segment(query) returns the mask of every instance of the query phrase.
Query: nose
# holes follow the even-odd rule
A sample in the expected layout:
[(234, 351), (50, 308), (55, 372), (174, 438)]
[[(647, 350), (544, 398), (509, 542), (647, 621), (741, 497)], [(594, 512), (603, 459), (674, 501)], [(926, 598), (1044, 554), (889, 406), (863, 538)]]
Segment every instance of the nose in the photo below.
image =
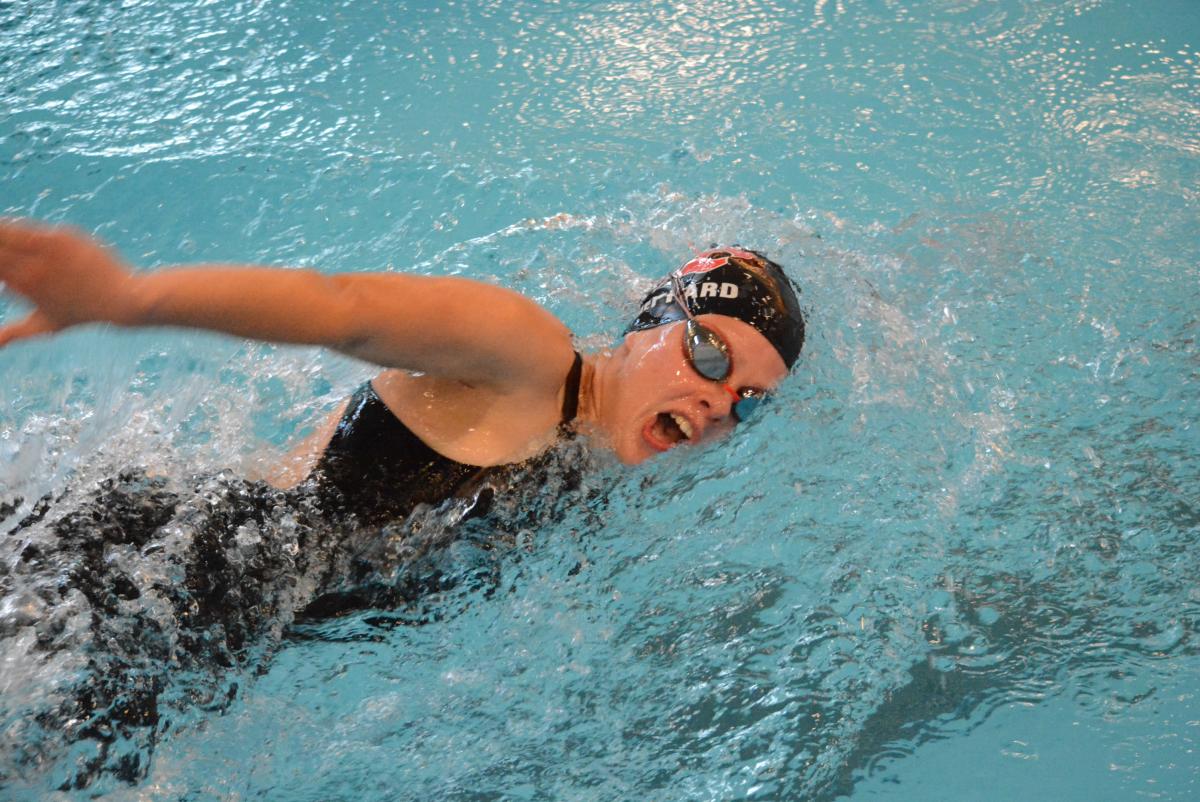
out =
[(713, 421), (720, 421), (732, 416), (733, 405), (740, 399), (738, 393), (729, 384), (722, 382), (718, 383), (714, 382), (711, 386), (711, 390), (702, 397), (700, 403), (706, 412)]

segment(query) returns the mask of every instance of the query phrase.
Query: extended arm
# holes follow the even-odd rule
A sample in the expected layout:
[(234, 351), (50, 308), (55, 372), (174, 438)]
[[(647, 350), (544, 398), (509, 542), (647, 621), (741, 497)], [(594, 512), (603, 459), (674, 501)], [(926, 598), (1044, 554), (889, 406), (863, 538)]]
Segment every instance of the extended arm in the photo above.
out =
[[(0, 345), (88, 322), (108, 322), (123, 326), (181, 326), (216, 331), (260, 340), (324, 346), (385, 366), (419, 370), (463, 381), (505, 385), (537, 381), (548, 363), (555, 372), (570, 349), (569, 332), (552, 314), (515, 292), (465, 279), (393, 274), (324, 275), (311, 270), (218, 266), (166, 269), (147, 274), (133, 274), (113, 254), (85, 236), (66, 230), (0, 222), (0, 280), (34, 304), (35, 310), (26, 319), (0, 328)], [(550, 373), (544, 378), (562, 381)]]

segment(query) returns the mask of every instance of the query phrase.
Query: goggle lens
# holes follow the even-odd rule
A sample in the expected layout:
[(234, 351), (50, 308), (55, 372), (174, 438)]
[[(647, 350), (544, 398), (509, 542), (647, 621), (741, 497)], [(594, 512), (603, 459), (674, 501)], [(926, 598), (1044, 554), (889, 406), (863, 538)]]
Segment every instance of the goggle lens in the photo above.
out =
[(687, 322), (686, 335), (687, 355), (694, 368), (701, 376), (714, 381), (722, 381), (730, 374), (732, 365), (724, 341), (714, 332), (689, 318)]
[(738, 401), (733, 406), (733, 415), (738, 422), (743, 422), (753, 415), (756, 410), (766, 397), (752, 391), (743, 390)]

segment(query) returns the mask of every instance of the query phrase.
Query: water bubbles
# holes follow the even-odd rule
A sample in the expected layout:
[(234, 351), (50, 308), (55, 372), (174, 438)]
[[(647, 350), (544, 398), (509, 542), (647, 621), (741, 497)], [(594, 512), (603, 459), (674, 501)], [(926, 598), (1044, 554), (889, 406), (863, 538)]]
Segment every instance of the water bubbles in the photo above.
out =
[[(908, 5), (739, 6), (450, 4), (423, 17), (401, 7), (323, 7), (281, 17), (272, 6), (87, 5), (64, 27), (48, 5), (18, 4), (0, 15), (12, 134), (0, 147), (9, 209), (99, 228), (149, 268), (182, 260), (247, 259), (339, 270), (386, 267), (497, 280), (547, 303), (591, 347), (609, 347), (635, 298), (693, 247), (716, 239), (761, 244), (797, 274), (813, 326), (804, 358), (763, 418), (724, 447), (673, 455), (601, 494), (547, 488), (539, 504), (570, 510), (561, 527), (527, 519), (497, 541), (472, 528), (456, 546), (436, 519), (377, 539), (381, 582), (429, 589), (432, 601), (304, 630), (233, 704), (217, 682), (201, 694), (225, 715), (176, 716), (143, 793), (335, 795), (380, 783), (436, 799), (463, 787), (569, 798), (599, 786), (620, 797), (849, 796), (865, 774), (899, 777), (900, 759), (936, 745), (967, 750), (984, 725), (1032, 708), (1125, 733), (1148, 721), (1169, 676), (1190, 676), (1195, 529), (1189, 492), (1195, 405), (1194, 176), (1197, 50), (1156, 16), (1095, 2), (1026, 4), (959, 2), (939, 16)], [(107, 478), (135, 458), (173, 479), (228, 467), (263, 441), (281, 448), (366, 376), (362, 366), (268, 349), (237, 350), (194, 338), (134, 341), (90, 334), (53, 349), (2, 354), (0, 510), (21, 519), (45, 492)], [(91, 638), (95, 605), (119, 631), (136, 600), (149, 631), (204, 608), (179, 599), (196, 521), (172, 519), (141, 547), (108, 543), (112, 596), (55, 595), (22, 577), (0, 613), (6, 660), (0, 679), (33, 709), (85, 667), (67, 659)], [(265, 548), (293, 565), (312, 558), (303, 516), (272, 500), (265, 521), (232, 525), (230, 570), (251, 570)], [(999, 730), (990, 744), (1026, 767), (1054, 762), (1045, 742)], [(1135, 734), (1110, 756), (1116, 774), (1135, 776), (1159, 742)], [(242, 659), (207, 628), (195, 641), (225, 661)], [(229, 500), (208, 485), (185, 495), (200, 507)], [(291, 598), (315, 594), (318, 581), (304, 575)], [(1181, 741), (1179, 721), (1154, 725)], [(14, 713), (0, 728), (31, 726)]]

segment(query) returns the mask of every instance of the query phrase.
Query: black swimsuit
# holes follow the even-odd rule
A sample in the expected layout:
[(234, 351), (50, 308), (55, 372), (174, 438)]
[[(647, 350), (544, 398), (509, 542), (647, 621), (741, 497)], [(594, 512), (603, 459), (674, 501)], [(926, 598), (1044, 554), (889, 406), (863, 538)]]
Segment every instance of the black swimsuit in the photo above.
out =
[[(456, 495), (464, 486), (491, 469), (459, 462), (442, 455), (427, 445), (388, 409), (368, 381), (352, 396), (331, 440), (313, 472), (317, 487), (327, 501), (355, 514), (363, 522), (374, 522), (406, 516), (417, 504), (436, 504)], [(560, 427), (573, 420), (577, 411), (582, 359), (577, 352), (566, 379)]]
[[(310, 504), (313, 489), (369, 525), (409, 515), (415, 506), (467, 492), (471, 477), (487, 472), (486, 485), (496, 480), (491, 470), (456, 462), (432, 450), (395, 418), (367, 383), (355, 393), (311, 482), (289, 492), (222, 474), (176, 483), (131, 469), (90, 489), (76, 488), (42, 500), (11, 531), (0, 530), (0, 605), (11, 608), (0, 619), (0, 651), (14, 648), (12, 638), (38, 635), (20, 650), (44, 672), (68, 655), (82, 666), (77, 675), (20, 702), (23, 718), (20, 748), (0, 762), (0, 788), (11, 765), (44, 772), (50, 760), (65, 789), (81, 789), (103, 774), (134, 784), (147, 774), (154, 745), (174, 721), (189, 720), (197, 703), (219, 711), (237, 696), (239, 683), (265, 664), (287, 625), (366, 606), (390, 607), (452, 586), (466, 576), (489, 581), (487, 573), (442, 572), (419, 563), (412, 572), (397, 569), (389, 543), (373, 526), (331, 526), (326, 503)], [(578, 354), (567, 378), (562, 417), (565, 423), (575, 417), (581, 366)], [(0, 505), (0, 525), (23, 505), (19, 501)], [(519, 471), (537, 470), (538, 459), (529, 461)]]

